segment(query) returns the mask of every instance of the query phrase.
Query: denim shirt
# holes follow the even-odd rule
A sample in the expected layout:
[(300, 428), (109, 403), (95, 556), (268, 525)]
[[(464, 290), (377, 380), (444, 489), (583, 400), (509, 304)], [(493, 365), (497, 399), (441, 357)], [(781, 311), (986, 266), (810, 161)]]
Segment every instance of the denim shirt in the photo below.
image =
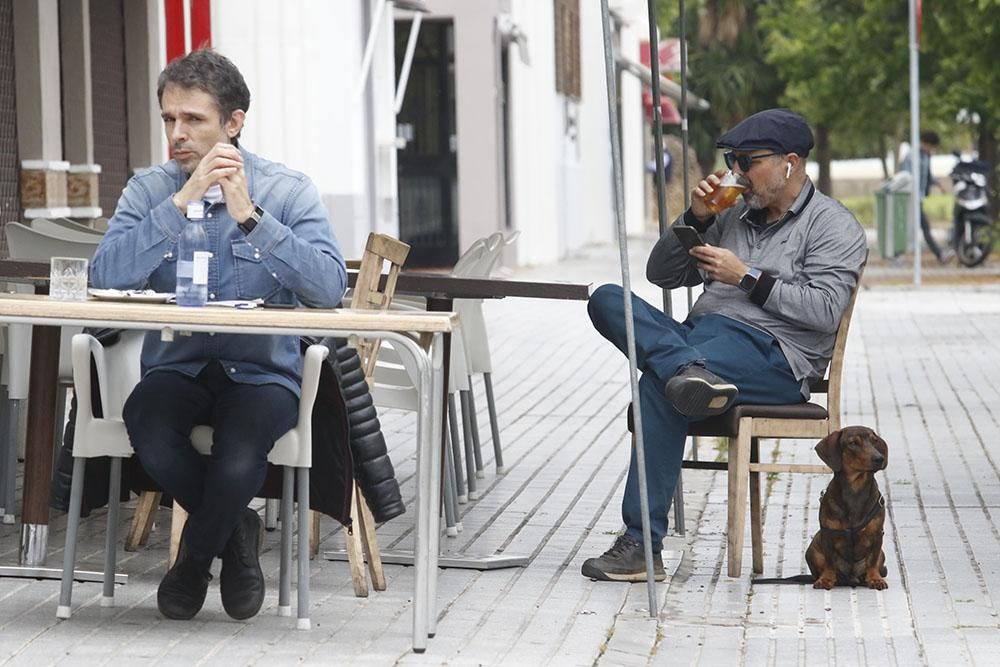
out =
[[(256, 156), (241, 148), (250, 197), (265, 213), (251, 233), (245, 235), (228, 212), (224, 201), (206, 206), (205, 228), (211, 254), (208, 276), (209, 300), (255, 299), (329, 309), (339, 304), (347, 285), (345, 263), (316, 188), (305, 175)], [(179, 236), (187, 220), (171, 200), (189, 177), (174, 160), (142, 171), (128, 181), (93, 260), (90, 277), (94, 288), (151, 289), (162, 293), (175, 291)], [(196, 333), (176, 336), (172, 342), (161, 342), (159, 332), (148, 332), (145, 338), (142, 353), (142, 374), (171, 369), (195, 377), (209, 362), (219, 361), (233, 381), (249, 384), (277, 383), (300, 395), (302, 364), (298, 336)]]

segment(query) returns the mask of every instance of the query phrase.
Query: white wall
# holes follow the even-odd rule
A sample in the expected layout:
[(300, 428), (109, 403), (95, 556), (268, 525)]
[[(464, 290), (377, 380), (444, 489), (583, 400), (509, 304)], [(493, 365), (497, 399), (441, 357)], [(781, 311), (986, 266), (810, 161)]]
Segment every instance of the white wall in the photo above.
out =
[(510, 59), (511, 170), (513, 183), (512, 217), (515, 228), (522, 231), (516, 246), (517, 264), (535, 264), (549, 261), (559, 255), (559, 204), (560, 182), (556, 164), (559, 160), (563, 131), (561, 126), (562, 103), (555, 91), (555, 82), (552, 3), (529, 0), (511, 0), (511, 14), (526, 36), (531, 58), (531, 66), (526, 66), (516, 56)]
[[(212, 3), (212, 45), (238, 65), (251, 91), (251, 103), (241, 141), (248, 150), (306, 173), (315, 182), (331, 213), (331, 221), (346, 256), (359, 256), (370, 227), (367, 195), (367, 167), (362, 100), (356, 93), (364, 37), (361, 33), (361, 3), (356, 0), (298, 0), (292, 3), (275, 0), (217, 0)], [(384, 49), (387, 40), (391, 67), (391, 41), (383, 38), (382, 47), (372, 73), (383, 78)], [(388, 224), (390, 234), (399, 231)], [(381, 107), (391, 109), (391, 103)]]

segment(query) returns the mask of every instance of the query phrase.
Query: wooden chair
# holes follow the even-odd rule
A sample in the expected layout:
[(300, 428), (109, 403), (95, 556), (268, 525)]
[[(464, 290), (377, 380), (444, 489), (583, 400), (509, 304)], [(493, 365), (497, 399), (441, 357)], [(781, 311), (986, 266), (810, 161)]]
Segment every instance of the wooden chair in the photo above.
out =
[[(399, 272), (409, 252), (410, 246), (387, 235), (371, 233), (367, 240), (351, 302), (351, 309), (387, 311), (394, 295)], [(373, 589), (381, 591), (387, 588), (375, 531), (374, 519), (356, 483), (352, 492), (351, 528), (345, 531), (346, 547), (356, 596), (365, 597), (369, 592), (363, 561), (367, 559)], [(126, 550), (133, 551), (146, 543), (155, 511), (159, 504), (161, 493), (144, 491), (140, 496), (126, 543)], [(358, 339), (356, 346), (369, 387), (380, 343), (380, 339)], [(168, 567), (174, 563), (186, 514), (182, 508), (174, 503)], [(319, 552), (320, 512), (310, 511), (310, 558)], [(388, 276), (384, 286), (380, 286), (383, 264), (389, 263)]]
[[(387, 235), (371, 233), (366, 243), (352, 295), (351, 309), (387, 311), (391, 304), (400, 270), (408, 254), (410, 246)], [(352, 528), (345, 532), (346, 547), (355, 593), (359, 597), (367, 597), (368, 589), (363, 564), (366, 559), (373, 588), (379, 591), (386, 590), (386, 585), (379, 548), (376, 540), (374, 519), (356, 483), (353, 491), (351, 512)], [(371, 388), (375, 364), (381, 342), (380, 339), (359, 338), (354, 342), (366, 380)], [(310, 546), (312, 555), (318, 554), (319, 513), (313, 511)], [(388, 262), (388, 273), (384, 286), (380, 285), (383, 266)]]
[[(759, 438), (782, 439), (821, 439), (840, 428), (841, 392), (844, 355), (849, 327), (861, 281), (860, 274), (857, 285), (838, 326), (833, 353), (826, 378), (813, 383), (810, 388), (814, 400), (817, 395), (826, 395), (825, 405), (813, 401), (788, 405), (736, 405), (723, 414), (690, 424), (688, 435), (726, 438), (728, 442), (728, 461), (683, 460), (682, 468), (726, 470), (728, 475), (727, 539), (728, 576), (737, 577), (741, 575), (747, 500), (749, 494), (751, 523), (752, 569), (756, 575), (763, 572), (762, 513), (760, 490), (760, 473), (795, 473), (830, 474), (830, 468), (821, 464), (763, 463), (759, 457)], [(631, 405), (628, 411), (629, 431), (633, 424)]]

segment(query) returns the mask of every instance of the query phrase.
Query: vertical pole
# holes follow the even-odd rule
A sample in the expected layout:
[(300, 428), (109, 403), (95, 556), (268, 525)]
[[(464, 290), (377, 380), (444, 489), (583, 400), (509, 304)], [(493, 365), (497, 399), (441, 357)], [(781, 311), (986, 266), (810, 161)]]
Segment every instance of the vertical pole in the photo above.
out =
[[(601, 0), (601, 9), (604, 44), (605, 68), (607, 88), (610, 137), (612, 156), (615, 214), (618, 235), (624, 299), (624, 308), (631, 389), (635, 422), (635, 448), (640, 496), (640, 508), (649, 601), (649, 613), (654, 619), (657, 615), (656, 594), (652, 551), (640, 400), (638, 385), (638, 379), (626, 233), (624, 215), (623, 186), (617, 110), (617, 89), (608, 0)], [(662, 181), (662, 145), (657, 145), (657, 162), (658, 176)], [(654, 72), (654, 86), (658, 83)], [(658, 112), (654, 111), (654, 118), (658, 118)], [(658, 102), (654, 98), (654, 109)]]
[[(654, 145), (655, 176), (658, 210), (658, 235), (662, 236), (667, 226), (667, 213), (665, 197), (665, 177), (663, 159), (663, 139), (659, 59), (659, 35), (656, 23), (655, 0), (647, 0), (648, 24), (648, 36), (651, 78)], [(667, 314), (672, 316), (672, 302), (670, 290), (662, 289), (663, 309)]]
[(920, 123), (919, 78), (919, 55), (917, 37), (916, 0), (909, 0), (909, 41), (910, 63), (910, 137), (911, 201), (911, 218), (913, 227), (914, 251), (913, 284), (918, 288), (921, 284), (922, 235), (920, 221), (922, 192), (920, 186), (921, 160), (919, 139)]

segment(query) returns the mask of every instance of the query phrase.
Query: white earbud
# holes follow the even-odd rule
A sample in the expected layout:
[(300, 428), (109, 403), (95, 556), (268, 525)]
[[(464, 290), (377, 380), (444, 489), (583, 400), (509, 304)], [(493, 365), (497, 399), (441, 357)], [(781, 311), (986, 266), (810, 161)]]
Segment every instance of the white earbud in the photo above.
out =
[(786, 179), (789, 179), (792, 168), (792, 166), (789, 162), (786, 167)]

